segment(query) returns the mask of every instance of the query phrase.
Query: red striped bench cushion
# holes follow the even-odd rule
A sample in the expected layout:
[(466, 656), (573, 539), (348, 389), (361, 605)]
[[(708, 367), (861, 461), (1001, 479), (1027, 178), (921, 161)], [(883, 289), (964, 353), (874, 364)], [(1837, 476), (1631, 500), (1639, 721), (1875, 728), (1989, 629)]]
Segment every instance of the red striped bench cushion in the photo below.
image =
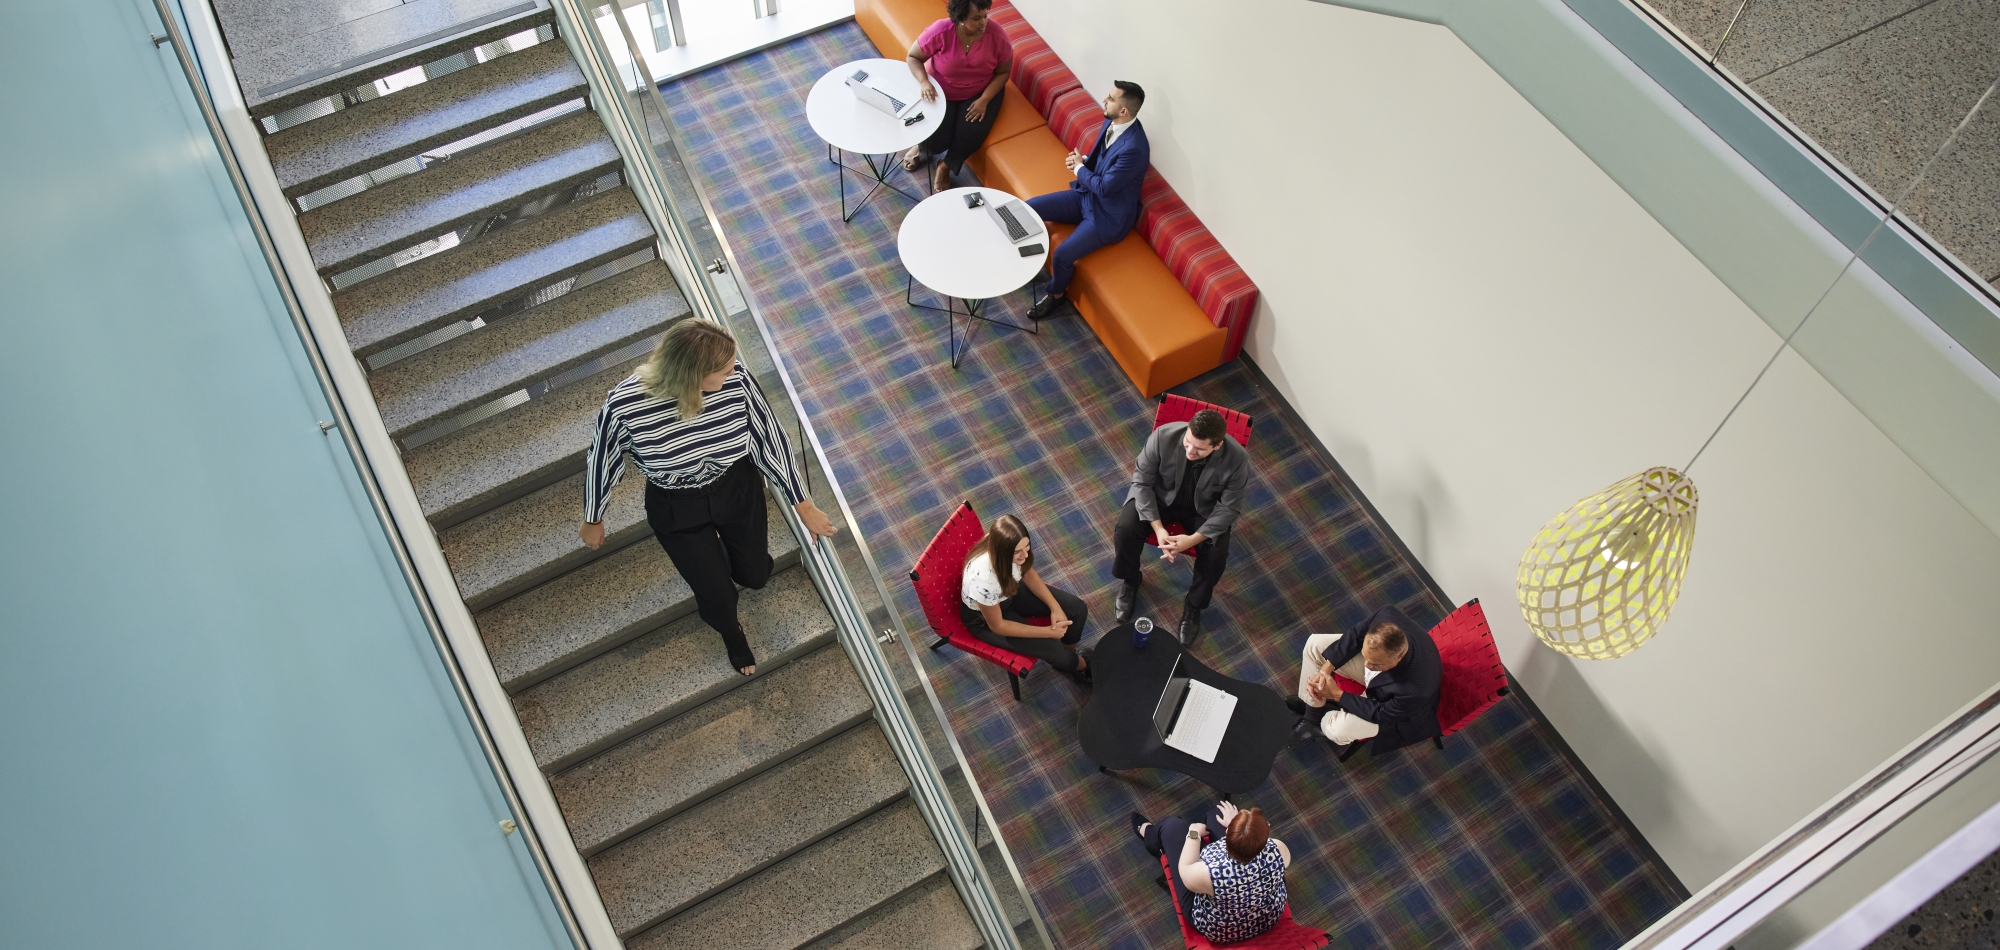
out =
[(1095, 145), (1104, 122), (1103, 111), (1094, 98), (1080, 87), (1059, 96), (1054, 105), (1054, 111), (1045, 114), (1050, 128), (1065, 146), (1087, 155)]
[(1080, 82), (1048, 45), (1011, 4), (1003, 0), (996, 0), (991, 10), (991, 19), (1006, 31), (1012, 43), (1014, 54), (1010, 77), (1040, 114), (1048, 115), (1056, 98), (1064, 92), (1080, 87)]
[(1259, 293), (1255, 285), (1167, 182), (1154, 169), (1149, 169), (1142, 191), (1142, 208), (1137, 229), (1212, 321), (1229, 333), (1222, 360), (1234, 359), (1240, 354)]

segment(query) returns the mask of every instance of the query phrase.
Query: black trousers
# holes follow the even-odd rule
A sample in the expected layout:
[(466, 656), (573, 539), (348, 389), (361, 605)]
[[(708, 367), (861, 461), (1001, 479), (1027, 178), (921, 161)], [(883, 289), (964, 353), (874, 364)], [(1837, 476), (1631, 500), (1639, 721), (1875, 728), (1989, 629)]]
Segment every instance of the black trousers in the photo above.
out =
[(1202, 811), (1190, 817), (1169, 816), (1153, 823), (1146, 836), (1146, 846), (1166, 854), (1171, 860), (1170, 872), (1165, 875), (1183, 915), (1188, 913), (1191, 927), (1191, 895), (1179, 873), (1179, 857), (1185, 845), (1185, 839), (1190, 825), (1197, 822), (1204, 824), (1211, 839), (1219, 840), (1225, 835), (1226, 827), (1221, 820), (1218, 805), (1212, 802)]
[(722, 636), (732, 666), (739, 669), (757, 662), (737, 618), (737, 585), (760, 590), (768, 581), (775, 564), (768, 550), (768, 513), (763, 481), (747, 456), (734, 464), (718, 481), (698, 489), (665, 489), (648, 482), (646, 492), (647, 517), (658, 541), (692, 591), (701, 619)]
[[(945, 115), (938, 129), (922, 143), (922, 148), (925, 153), (945, 161), (953, 174), (958, 173), (964, 162), (983, 145), (995, 121), (1005, 95), (1004, 88), (989, 103), (981, 120), (973, 123), (965, 118), (966, 109), (977, 99), (949, 100), (944, 103)], [(936, 108), (935, 104), (921, 108)]]
[[(1121, 512), (1114, 534), (1114, 577), (1129, 583), (1139, 583), (1141, 579), (1141, 555), (1152, 535), (1151, 525), (1138, 517), (1135, 500), (1127, 500)], [(1213, 591), (1226, 566), (1231, 532), (1226, 532), (1220, 537), (1206, 540), (1192, 550), (1200, 556), (1193, 559), (1194, 578), (1186, 596), (1186, 607), (1197, 610), (1206, 609), (1210, 603)], [(1189, 531), (1199, 528), (1199, 517), (1190, 509), (1169, 509), (1161, 511), (1163, 522), (1178, 521)]]
[[(1078, 643), (1087, 620), (1087, 606), (1081, 599), (1066, 591), (1050, 586), (1050, 591), (1072, 624), (1062, 638), (1021, 638), (1004, 636), (993, 632), (986, 623), (982, 613), (961, 605), (961, 616), (970, 632), (981, 641), (1047, 662), (1051, 667), (1066, 673), (1074, 673), (1078, 666), (1077, 654), (1066, 646)], [(1003, 619), (1023, 623), (1028, 617), (1048, 617), (1051, 609), (1022, 584), (1012, 598), (1002, 602), (1000, 609)]]

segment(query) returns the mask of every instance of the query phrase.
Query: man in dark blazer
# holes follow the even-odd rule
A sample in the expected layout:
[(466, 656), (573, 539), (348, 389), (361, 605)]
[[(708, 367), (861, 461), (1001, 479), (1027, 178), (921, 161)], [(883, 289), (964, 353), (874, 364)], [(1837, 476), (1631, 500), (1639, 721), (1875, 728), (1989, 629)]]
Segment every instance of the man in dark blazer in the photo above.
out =
[[(1194, 578), (1184, 602), (1178, 633), (1184, 645), (1200, 633), (1200, 612), (1206, 608), (1226, 564), (1231, 530), (1243, 506), (1249, 473), (1247, 450), (1227, 435), (1225, 419), (1212, 409), (1203, 409), (1188, 422), (1163, 425), (1153, 431), (1136, 462), (1129, 492), (1114, 533), (1114, 576), (1124, 581), (1115, 603), (1115, 620), (1122, 625), (1133, 618), (1141, 579), (1140, 556), (1150, 536), (1159, 546), (1162, 558), (1170, 562), (1181, 556), (1193, 555)], [(1174, 523), (1192, 532), (1177, 535), (1169, 530)]]
[[(1340, 747), (1361, 739), (1373, 739), (1377, 754), (1440, 735), (1437, 713), (1442, 669), (1438, 650), (1426, 631), (1393, 606), (1385, 606), (1343, 635), (1314, 635), (1306, 638), (1297, 695), (1286, 703), (1302, 716), (1294, 731), (1295, 740), (1323, 736)], [(1336, 673), (1366, 687), (1362, 693), (1346, 693), (1333, 681)]]
[(1076, 175), (1068, 189), (1032, 198), (1027, 202), (1045, 222), (1077, 225), (1073, 232), (1060, 243), (1051, 258), (1051, 278), (1045, 298), (1030, 309), (1030, 317), (1044, 319), (1062, 305), (1077, 261), (1088, 253), (1122, 240), (1138, 220), (1142, 185), (1150, 162), (1150, 147), (1145, 133), (1136, 116), (1144, 101), (1144, 90), (1134, 82), (1118, 81), (1103, 101), (1105, 120), (1090, 154), (1082, 155), (1072, 149), (1064, 163)]

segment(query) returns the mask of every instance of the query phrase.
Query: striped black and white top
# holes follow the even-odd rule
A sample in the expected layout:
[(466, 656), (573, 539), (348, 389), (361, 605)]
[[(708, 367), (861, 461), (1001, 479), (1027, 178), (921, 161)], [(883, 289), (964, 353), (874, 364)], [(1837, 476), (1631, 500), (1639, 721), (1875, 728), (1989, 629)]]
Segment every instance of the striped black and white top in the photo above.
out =
[(792, 463), (790, 443), (760, 388), (739, 361), (719, 392), (704, 394), (703, 411), (691, 422), (680, 421), (676, 400), (649, 396), (634, 374), (610, 390), (599, 413), (587, 459), (584, 506), (586, 522), (602, 521), (612, 489), (624, 476), (625, 456), (628, 451), (650, 483), (669, 489), (696, 489), (715, 482), (735, 463), (748, 454), (755, 466), (780, 487), (793, 506), (807, 499), (800, 475)]

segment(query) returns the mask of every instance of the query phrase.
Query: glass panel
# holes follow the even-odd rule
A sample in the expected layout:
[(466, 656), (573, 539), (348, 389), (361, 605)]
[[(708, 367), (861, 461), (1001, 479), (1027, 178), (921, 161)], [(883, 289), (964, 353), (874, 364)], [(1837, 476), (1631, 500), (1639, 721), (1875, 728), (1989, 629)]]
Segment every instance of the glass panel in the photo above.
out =
[[(1867, 947), (1874, 938), (1835, 940), (1831, 933), (1823, 942), (1813, 942), (1816, 935), (1962, 828), (2000, 801), (2000, 759), (1988, 758), (1968, 770), (1954, 770), (1930, 781), (1943, 786), (1935, 795), (1734, 942), (1736, 950), (1785, 950), (1812, 945), (1815, 950)], [(1989, 738), (1982, 748), (1967, 757), (1973, 759), (1991, 755), (2000, 739)], [(1892, 918), (1881, 923), (1884, 927), (1895, 922)]]

